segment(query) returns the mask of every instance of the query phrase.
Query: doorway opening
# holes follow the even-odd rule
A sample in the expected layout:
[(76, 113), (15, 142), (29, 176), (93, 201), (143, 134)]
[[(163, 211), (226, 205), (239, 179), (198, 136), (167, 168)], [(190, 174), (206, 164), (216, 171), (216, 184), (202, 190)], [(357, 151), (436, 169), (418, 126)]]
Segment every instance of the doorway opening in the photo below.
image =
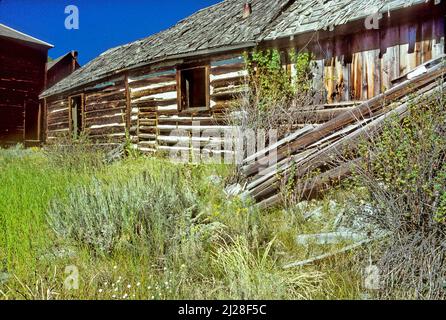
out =
[(29, 100), (25, 102), (25, 106), (24, 137), (25, 142), (28, 142), (28, 144), (38, 143), (40, 140), (40, 132), (41, 116), (40, 107), (39, 103), (34, 101)]
[(70, 111), (71, 123), (70, 121), (71, 134), (73, 139), (78, 139), (83, 130), (83, 98), (82, 94), (77, 96), (73, 96), (69, 98)]

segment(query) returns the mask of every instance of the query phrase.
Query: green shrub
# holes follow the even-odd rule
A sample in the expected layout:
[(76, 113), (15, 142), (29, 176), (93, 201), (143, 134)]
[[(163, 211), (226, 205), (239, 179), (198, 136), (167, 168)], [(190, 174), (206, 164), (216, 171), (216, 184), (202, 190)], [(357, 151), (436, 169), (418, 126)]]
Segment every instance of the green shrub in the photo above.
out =
[[(362, 145), (361, 152), (362, 158), (366, 160), (363, 168), (367, 178), (371, 178), (374, 186), (383, 186), (386, 193), (393, 199), (393, 203), (398, 206), (400, 212), (386, 212), (391, 215), (403, 213), (407, 218), (395, 220), (399, 224), (392, 227), (418, 228), (422, 225), (426, 226), (432, 224), (434, 220), (441, 221), (441, 207), (446, 189), (446, 168), (444, 164), (446, 159), (446, 108), (443, 94), (439, 93), (434, 96), (409, 106), (408, 115), (402, 121), (396, 117), (389, 120), (382, 134), (371, 144)], [(385, 203), (377, 197), (376, 202), (377, 207)]]
[(68, 202), (57, 200), (53, 202), (49, 211), (50, 224), (57, 234), (65, 238), (70, 238), (87, 245), (99, 251), (109, 253), (120, 243), (136, 241), (135, 235), (146, 242), (153, 248), (157, 248), (162, 251), (165, 244), (165, 238), (171, 235), (168, 229), (175, 225), (172, 221), (179, 216), (191, 216), (193, 206), (193, 195), (185, 185), (176, 180), (180, 173), (175, 170), (169, 171), (165, 170), (162, 175), (155, 175), (147, 172), (125, 181), (116, 181), (108, 182), (95, 179), (91, 184), (70, 189)]
[(436, 299), (444, 297), (443, 281), (446, 276), (445, 270), (446, 262), (444, 252), (444, 246), (446, 231), (445, 215), (446, 201), (446, 111), (445, 96), (443, 92), (439, 91), (409, 106), (408, 114), (402, 121), (398, 118), (390, 119), (383, 132), (376, 140), (361, 147), (361, 155), (364, 160), (359, 176), (359, 183), (366, 187), (375, 210), (373, 215), (367, 217), (384, 229), (390, 231), (393, 235), (379, 258), (379, 265), (385, 276), (383, 281), (387, 289), (382, 292), (383, 297), (398, 298), (421, 298)]
[[(276, 107), (279, 102), (291, 103), (291, 100), (299, 93), (310, 91), (311, 85), (311, 75), (310, 66), (312, 58), (311, 54), (307, 53), (298, 53), (294, 50), (282, 55), (278, 50), (274, 49), (275, 50), (255, 51), (250, 54), (245, 54), (246, 67), (248, 71), (250, 92), (250, 102), (256, 105), (262, 111), (266, 111)], [(291, 74), (284, 66), (286, 62), (284, 58), (295, 65), (295, 74)]]
[[(309, 122), (308, 115), (302, 112), (302, 107), (307, 109), (314, 104), (316, 93), (312, 88), (312, 54), (293, 51), (287, 52), (281, 52), (277, 50), (246, 52), (244, 56), (248, 74), (244, 88), (241, 92), (233, 108), (228, 109), (228, 120), (231, 125), (237, 126), (244, 132), (248, 130), (275, 130), (280, 138), (295, 130), (298, 126)], [(288, 69), (290, 65), (294, 65), (294, 70)]]

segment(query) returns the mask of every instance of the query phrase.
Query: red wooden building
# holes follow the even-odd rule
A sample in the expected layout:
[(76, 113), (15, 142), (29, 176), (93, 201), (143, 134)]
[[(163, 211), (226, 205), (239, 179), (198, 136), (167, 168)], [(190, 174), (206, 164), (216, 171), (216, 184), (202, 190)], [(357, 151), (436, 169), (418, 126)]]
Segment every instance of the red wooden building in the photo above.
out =
[(41, 141), (42, 114), (42, 110), (39, 104), (39, 95), (45, 87), (46, 69), (48, 50), (53, 47), (52, 45), (28, 35), (1, 24), (0, 25), (0, 145), (20, 143), (32, 144)]
[(47, 63), (47, 72), (46, 87), (49, 88), (75, 71), (81, 67), (77, 60), (78, 56), (78, 51), (71, 51), (56, 59), (52, 60)]

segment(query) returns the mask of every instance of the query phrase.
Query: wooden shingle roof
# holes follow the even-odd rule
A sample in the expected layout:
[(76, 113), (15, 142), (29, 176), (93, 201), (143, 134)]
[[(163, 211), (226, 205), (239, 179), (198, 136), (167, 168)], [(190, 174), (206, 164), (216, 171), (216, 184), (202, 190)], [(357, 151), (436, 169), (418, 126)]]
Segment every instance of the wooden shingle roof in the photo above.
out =
[(345, 24), (356, 20), (363, 19), (375, 14), (383, 14), (400, 9), (430, 1), (428, 0), (296, 0), (269, 26), (262, 40), (272, 40), (318, 30), (331, 30), (333, 27)]
[(135, 42), (111, 49), (107, 51), (74, 73), (43, 93), (42, 97), (53, 95), (93, 82), (117, 72), (156, 61), (182, 55), (198, 54), (223, 48), (235, 48), (241, 45), (245, 47), (253, 46), (268, 24), (281, 12), (283, 5), (287, 4), (290, 0), (251, 0), (252, 13), (248, 18), (243, 19), (243, 7), (247, 0), (227, 0), (201, 10), (189, 17), (179, 22), (171, 28), (149, 37)]
[(46, 97), (75, 89), (126, 70), (172, 58), (178, 58), (240, 48), (248, 48), (256, 46), (260, 42), (317, 30), (328, 29), (335, 26), (366, 17), (377, 12), (388, 12), (409, 6), (429, 1), (430, 0), (251, 0), (252, 14), (244, 20), (242, 16), (244, 4), (249, 0), (226, 0), (213, 6), (203, 9), (179, 22), (173, 27), (144, 39), (108, 50), (63, 80), (44, 92), (41, 96)]

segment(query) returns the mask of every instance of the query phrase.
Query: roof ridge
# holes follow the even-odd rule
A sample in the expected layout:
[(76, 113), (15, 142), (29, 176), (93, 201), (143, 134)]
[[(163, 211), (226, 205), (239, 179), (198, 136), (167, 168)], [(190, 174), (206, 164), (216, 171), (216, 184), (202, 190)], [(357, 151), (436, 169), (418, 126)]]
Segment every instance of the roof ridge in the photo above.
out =
[[(53, 45), (49, 43), (34, 37), (30, 35), (23, 32), (19, 31), (4, 24), (0, 23), (0, 27), (1, 26), (12, 31), (24, 36), (30, 38), (35, 41), (47, 46), (54, 48), (54, 45)], [(27, 40), (24, 40), (20, 39), (20, 40), (25, 41)], [(10, 38), (11, 37), (5, 36), (6, 37)]]
[[(104, 55), (114, 51), (118, 49), (133, 45), (139, 42), (144, 42), (157, 35), (173, 28), (184, 22), (189, 18), (203, 11), (219, 5), (228, 0), (221, 0), (219, 2), (209, 6), (203, 8), (185, 17), (178, 21), (173, 25), (163, 29), (155, 33), (142, 38), (137, 39), (108, 49), (100, 54), (98, 57), (104, 56)], [(234, 1), (236, 0), (231, 0)]]

